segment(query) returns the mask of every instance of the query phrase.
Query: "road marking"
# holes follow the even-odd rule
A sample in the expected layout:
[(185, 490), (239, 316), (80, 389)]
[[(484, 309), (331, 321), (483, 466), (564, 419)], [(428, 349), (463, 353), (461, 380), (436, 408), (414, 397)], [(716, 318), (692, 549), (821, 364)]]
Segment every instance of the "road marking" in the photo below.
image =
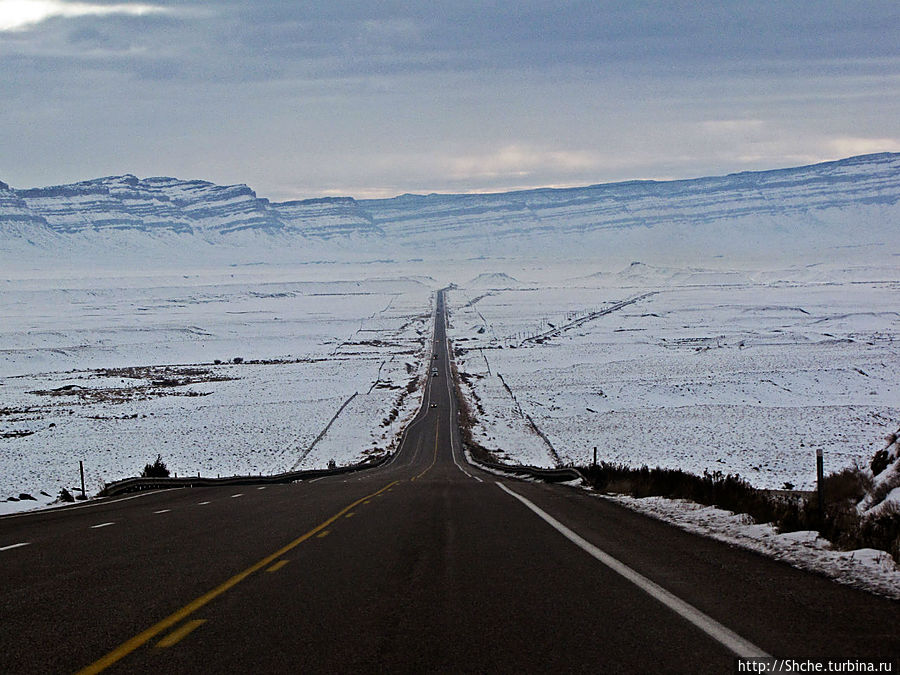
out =
[(237, 493), (230, 496), (231, 498), (235, 498), (242, 497), (243, 495), (243, 493)]
[(91, 529), (97, 529), (113, 525), (115, 523), (113, 522), (107, 522), (103, 523), (91, 526)]
[(310, 538), (322, 532), (327, 532), (326, 528), (346, 513), (367, 499), (377, 495), (395, 485), (398, 481), (394, 481), (383, 488), (352, 503), (293, 541), (234, 576), (132, 638), (123, 643), (98, 660), (79, 671), (75, 675), (92, 675), (103, 671), (166, 631), (232, 588), (259, 570), (269, 566), (285, 554)]
[(439, 433), (439, 419), (435, 431), (436, 431), (435, 436), (434, 450), (432, 463), (424, 470), (419, 474), (411, 479), (412, 482), (422, 477), (426, 473), (435, 465), (437, 458), (438, 443)]
[(198, 505), (206, 505), (212, 503), (209, 501), (202, 501), (204, 502), (199, 502)]
[(367, 504), (371, 503), (371, 500), (367, 500), (363, 502), (363, 504)]
[(741, 658), (768, 658), (770, 655), (705, 614), (592, 544), (542, 510), (530, 501), (497, 481), (500, 488), (517, 499), (564, 536), (583, 550), (691, 623)]
[(280, 560), (266, 570), (266, 572), (271, 573), (275, 572), (279, 570), (289, 563), (289, 560)]
[(135, 495), (112, 500), (108, 500), (105, 498), (98, 498), (96, 502), (79, 505), (69, 505), (43, 509), (37, 509), (20, 513), (7, 514), (0, 517), (0, 519), (17, 518), (43, 514), (50, 512), (56, 512), (76, 510), (106, 505), (153, 495), (158, 494), (161, 490), (151, 490)]
[(309, 481), (307, 482), (312, 483), (313, 483), (328, 477), (329, 476), (321, 476), (323, 477), (316, 478)]
[[(466, 471), (458, 461), (454, 451), (453, 436), (451, 430), (451, 455), (455, 464), (459, 470), (469, 477), (481, 482), (485, 482), (480, 477), (473, 475)], [(451, 415), (453, 410), (453, 392), (451, 386), (451, 376), (445, 377), (448, 396), (451, 401)], [(445, 337), (443, 344), (446, 356), (446, 361), (449, 367), (452, 361), (449, 348), (449, 340)], [(446, 307), (445, 309), (445, 327), (446, 325)], [(452, 370), (449, 372), (452, 374)]]
[(0, 551), (4, 551), (13, 549), (30, 545), (30, 542), (21, 542), (14, 544), (0, 547)]
[(329, 530), (323, 530), (316, 535), (317, 538), (323, 538), (327, 536), (330, 532)]
[(160, 510), (154, 511), (154, 514), (160, 514), (167, 513), (171, 511), (170, 509), (164, 509)]
[(258, 489), (256, 490), (262, 490), (266, 489), (267, 486), (261, 486), (256, 488)]
[(162, 648), (166, 648), (175, 645), (185, 637), (208, 620), (192, 620), (186, 623), (179, 628), (172, 632), (157, 643), (155, 647)]
[(345, 514), (344, 518), (350, 518), (354, 516), (355, 515), (354, 512), (350, 512), (346, 514)]

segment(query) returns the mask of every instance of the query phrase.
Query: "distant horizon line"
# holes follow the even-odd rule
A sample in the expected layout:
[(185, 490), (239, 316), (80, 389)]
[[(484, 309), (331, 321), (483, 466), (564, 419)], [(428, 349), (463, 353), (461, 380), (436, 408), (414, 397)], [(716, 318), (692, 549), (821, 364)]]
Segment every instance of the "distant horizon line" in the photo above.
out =
[(896, 156), (900, 156), (900, 152), (883, 151), (814, 162), (810, 163), (764, 169), (748, 169), (716, 174), (696, 175), (678, 178), (633, 178), (594, 183), (563, 185), (556, 184), (483, 191), (456, 191), (404, 192), (388, 197), (357, 197), (351, 194), (324, 194), (316, 196), (279, 200), (261, 196), (257, 190), (248, 183), (218, 183), (202, 178), (185, 179), (161, 175), (140, 177), (132, 173), (114, 174), (79, 180), (73, 182), (21, 188), (11, 186), (0, 179), (0, 184), (15, 192), (51, 189), (122, 178), (132, 177), (139, 181), (172, 180), (182, 183), (201, 183), (223, 187), (245, 187), (251, 190), (258, 199), (265, 199), (273, 204), (286, 204), (330, 200), (350, 199), (357, 202), (388, 201), (395, 199), (412, 198), (467, 196), (491, 196), (529, 192), (574, 190), (617, 185), (674, 183), (698, 181), (742, 175), (797, 170), (853, 161)]

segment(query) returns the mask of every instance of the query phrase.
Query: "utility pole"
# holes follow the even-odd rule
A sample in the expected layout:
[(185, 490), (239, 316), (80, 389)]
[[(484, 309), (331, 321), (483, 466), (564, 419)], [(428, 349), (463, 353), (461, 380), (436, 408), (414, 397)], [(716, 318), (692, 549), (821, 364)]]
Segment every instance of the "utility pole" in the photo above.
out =
[(82, 499), (86, 499), (85, 484), (83, 464), (83, 461), (80, 460), (79, 463), (80, 471), (81, 485)]

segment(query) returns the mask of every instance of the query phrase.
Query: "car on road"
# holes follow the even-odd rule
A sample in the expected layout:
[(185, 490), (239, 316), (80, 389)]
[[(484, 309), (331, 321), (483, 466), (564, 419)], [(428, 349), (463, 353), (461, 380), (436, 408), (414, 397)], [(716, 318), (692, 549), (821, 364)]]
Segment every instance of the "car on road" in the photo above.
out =
[(436, 402), (432, 402), (430, 405), (431, 408), (435, 408), (437, 407), (437, 403)]

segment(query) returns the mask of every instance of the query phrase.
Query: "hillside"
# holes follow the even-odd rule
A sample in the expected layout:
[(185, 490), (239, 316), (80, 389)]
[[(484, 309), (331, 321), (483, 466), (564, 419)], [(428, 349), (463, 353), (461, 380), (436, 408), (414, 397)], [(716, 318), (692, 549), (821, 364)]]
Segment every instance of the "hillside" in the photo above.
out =
[(895, 240), (900, 211), (900, 154), (884, 153), (795, 168), (687, 180), (625, 182), (564, 189), (542, 189), (494, 194), (404, 195), (390, 199), (327, 198), (275, 203), (260, 197), (247, 185), (220, 186), (204, 181), (167, 178), (108, 177), (53, 187), (13, 189), (0, 182), (0, 252), (20, 256), (99, 254), (110, 249), (195, 255), (215, 249), (222, 260), (287, 256), (304, 259), (327, 254), (342, 258), (358, 256), (452, 258), (558, 255), (583, 258), (685, 260), (702, 251), (705, 257), (802, 258), (864, 256), (900, 252)]

